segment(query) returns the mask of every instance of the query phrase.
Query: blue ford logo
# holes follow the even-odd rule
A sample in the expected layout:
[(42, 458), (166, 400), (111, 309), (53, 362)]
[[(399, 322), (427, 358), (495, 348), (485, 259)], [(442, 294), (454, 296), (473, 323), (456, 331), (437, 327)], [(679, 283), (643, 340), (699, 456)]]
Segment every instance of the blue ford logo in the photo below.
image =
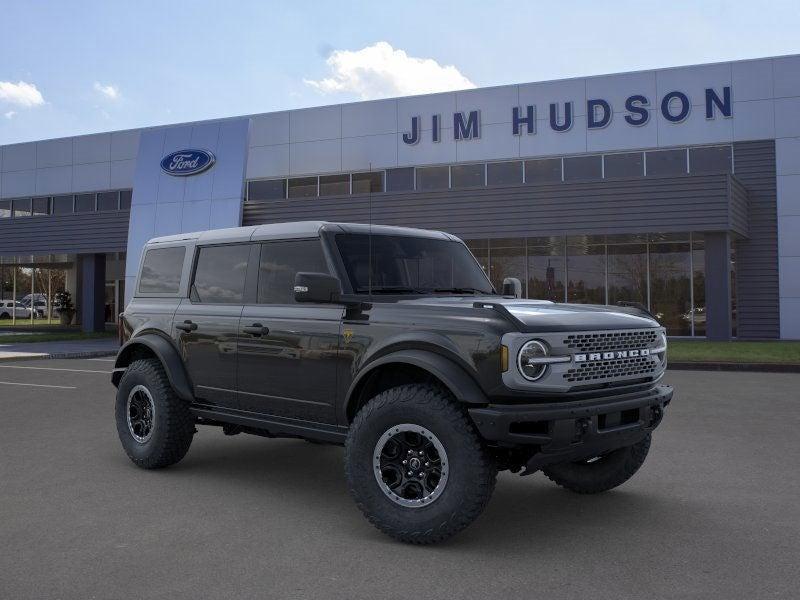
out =
[(211, 152), (204, 150), (190, 149), (173, 152), (162, 158), (161, 167), (164, 172), (173, 176), (187, 176), (200, 173), (210, 168), (215, 163), (215, 157)]

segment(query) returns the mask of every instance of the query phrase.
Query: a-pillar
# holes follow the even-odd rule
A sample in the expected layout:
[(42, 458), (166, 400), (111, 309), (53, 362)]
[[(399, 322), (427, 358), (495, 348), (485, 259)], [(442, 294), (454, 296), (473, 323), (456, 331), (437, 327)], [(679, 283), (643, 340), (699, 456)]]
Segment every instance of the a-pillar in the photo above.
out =
[(105, 330), (105, 254), (87, 254), (78, 256), (80, 262), (81, 292), (80, 304), (81, 322), (81, 329), (85, 332), (100, 332)]

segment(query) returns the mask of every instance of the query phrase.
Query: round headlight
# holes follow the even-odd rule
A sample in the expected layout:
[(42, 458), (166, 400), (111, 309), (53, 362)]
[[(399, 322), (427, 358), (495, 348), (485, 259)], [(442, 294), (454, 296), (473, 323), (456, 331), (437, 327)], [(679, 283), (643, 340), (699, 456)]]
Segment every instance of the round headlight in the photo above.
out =
[(541, 342), (534, 340), (523, 345), (518, 354), (518, 367), (520, 372), (524, 378), (530, 381), (535, 381), (541, 378), (544, 374), (547, 368), (547, 363), (536, 364), (536, 359), (545, 358), (548, 354), (548, 348)]

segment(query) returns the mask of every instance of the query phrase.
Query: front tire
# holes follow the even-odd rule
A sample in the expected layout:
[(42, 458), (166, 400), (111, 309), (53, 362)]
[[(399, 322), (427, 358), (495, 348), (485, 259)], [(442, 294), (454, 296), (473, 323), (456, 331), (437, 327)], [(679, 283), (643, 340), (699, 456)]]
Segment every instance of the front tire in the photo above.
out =
[(390, 389), (372, 398), (358, 413), (351, 426), (345, 446), (345, 463), (348, 486), (359, 508), (375, 527), (399, 541), (417, 544), (431, 544), (448, 539), (469, 525), (482, 513), (494, 489), (497, 470), (466, 414), (448, 392), (432, 385), (411, 384)]
[(648, 435), (638, 443), (615, 450), (605, 455), (582, 461), (551, 465), (542, 469), (543, 473), (553, 482), (571, 491), (581, 494), (594, 494), (604, 492), (623, 484), (637, 472), (646, 458), (651, 444), (651, 434)]
[(155, 359), (135, 360), (126, 370), (119, 384), (115, 407), (117, 431), (124, 450), (132, 461), (141, 468), (150, 469), (162, 468), (179, 462), (185, 455), (191, 444), (195, 429), (194, 420), (188, 409), (187, 403), (178, 398), (171, 386), (161, 363)]

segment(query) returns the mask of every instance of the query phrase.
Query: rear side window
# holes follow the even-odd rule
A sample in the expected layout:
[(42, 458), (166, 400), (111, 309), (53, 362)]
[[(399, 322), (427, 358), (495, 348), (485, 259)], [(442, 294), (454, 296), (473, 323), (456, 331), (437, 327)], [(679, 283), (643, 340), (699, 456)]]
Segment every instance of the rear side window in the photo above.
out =
[(139, 284), (139, 293), (146, 294), (154, 293), (163, 294), (174, 294), (178, 292), (185, 253), (185, 247), (176, 247), (151, 249), (146, 252), (142, 268)]
[(250, 250), (250, 244), (237, 244), (220, 246), (204, 247), (199, 250), (192, 292), (192, 300), (204, 303), (227, 304), (242, 304), (243, 300), (247, 267)]
[(258, 304), (294, 304), (294, 284), (296, 272), (329, 273), (319, 239), (313, 240), (298, 240), (266, 243), (262, 245), (260, 260), (258, 288)]

